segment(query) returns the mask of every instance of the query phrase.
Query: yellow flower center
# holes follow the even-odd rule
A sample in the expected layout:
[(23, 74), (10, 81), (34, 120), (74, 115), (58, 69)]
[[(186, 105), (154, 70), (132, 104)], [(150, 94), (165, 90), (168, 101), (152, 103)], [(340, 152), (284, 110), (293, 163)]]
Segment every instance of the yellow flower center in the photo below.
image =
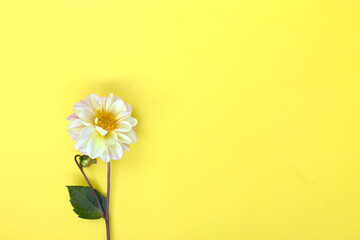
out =
[(116, 123), (115, 117), (110, 113), (106, 112), (101, 112), (100, 114), (99, 112), (97, 116), (98, 120), (98, 121), (96, 125), (108, 131), (115, 129)]

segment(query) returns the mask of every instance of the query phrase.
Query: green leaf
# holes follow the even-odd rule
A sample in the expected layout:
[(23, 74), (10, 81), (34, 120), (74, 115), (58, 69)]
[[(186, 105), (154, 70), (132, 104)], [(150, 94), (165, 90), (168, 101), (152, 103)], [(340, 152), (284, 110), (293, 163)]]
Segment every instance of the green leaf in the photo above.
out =
[[(79, 218), (90, 219), (97, 219), (102, 218), (102, 216), (101, 211), (94, 195), (90, 188), (91, 187), (77, 186), (67, 186), (70, 196), (70, 201), (74, 209), (73, 210), (78, 216)], [(103, 209), (105, 210), (106, 208), (106, 198), (100, 192), (95, 189), (95, 191), (98, 196)]]

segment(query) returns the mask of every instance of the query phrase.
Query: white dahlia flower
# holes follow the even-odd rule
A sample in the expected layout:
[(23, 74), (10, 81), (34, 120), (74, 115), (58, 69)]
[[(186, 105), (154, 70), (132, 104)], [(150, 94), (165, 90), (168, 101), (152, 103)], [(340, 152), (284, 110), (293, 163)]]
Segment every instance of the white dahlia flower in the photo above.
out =
[(125, 103), (118, 97), (114, 96), (110, 93), (108, 97), (100, 97), (95, 94), (90, 94), (85, 101), (80, 101), (74, 105), (74, 113), (68, 117), (70, 123), (67, 129), (72, 139), (76, 141), (75, 145), (75, 149), (80, 151), (84, 154), (94, 158), (99, 157), (108, 163), (111, 159), (116, 160), (121, 158), (124, 150), (129, 151), (129, 144), (137, 142), (136, 134), (134, 130), (137, 123), (137, 120), (131, 116), (132, 109), (130, 105)]

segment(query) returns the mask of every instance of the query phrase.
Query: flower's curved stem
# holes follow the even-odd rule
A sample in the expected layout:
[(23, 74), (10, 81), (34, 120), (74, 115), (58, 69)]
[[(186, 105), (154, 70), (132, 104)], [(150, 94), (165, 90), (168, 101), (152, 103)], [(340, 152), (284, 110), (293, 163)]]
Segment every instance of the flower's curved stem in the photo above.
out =
[(110, 162), (108, 162), (107, 167), (108, 165), (107, 176), (107, 196), (106, 213), (105, 217), (106, 216), (105, 220), (106, 224), (107, 240), (110, 240), (110, 232), (109, 215), (109, 208), (110, 192)]
[(106, 216), (103, 209), (98, 196), (95, 192), (95, 191), (87, 177), (81, 166), (77, 160), (78, 157), (82, 157), (80, 155), (76, 155), (74, 158), (75, 161), (80, 170), (88, 184), (93, 193), (98, 204), (103, 218), (106, 219)]

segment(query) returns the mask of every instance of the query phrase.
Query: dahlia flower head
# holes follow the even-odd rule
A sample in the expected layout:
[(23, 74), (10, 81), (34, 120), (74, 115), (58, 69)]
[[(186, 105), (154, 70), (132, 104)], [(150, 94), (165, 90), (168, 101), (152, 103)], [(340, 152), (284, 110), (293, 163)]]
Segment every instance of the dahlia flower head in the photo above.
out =
[(131, 116), (132, 110), (130, 104), (126, 104), (118, 97), (111, 94), (107, 97), (100, 97), (95, 94), (91, 94), (87, 96), (85, 101), (82, 100), (73, 106), (74, 113), (67, 118), (70, 122), (70, 123), (67, 129), (72, 139), (75, 140), (75, 149), (80, 151), (81, 153), (89, 156), (94, 159), (99, 157), (106, 162), (110, 162), (110, 159), (117, 160), (123, 156), (123, 151), (125, 150), (129, 151), (129, 144), (137, 142), (135, 127), (137, 124), (137, 120)]

